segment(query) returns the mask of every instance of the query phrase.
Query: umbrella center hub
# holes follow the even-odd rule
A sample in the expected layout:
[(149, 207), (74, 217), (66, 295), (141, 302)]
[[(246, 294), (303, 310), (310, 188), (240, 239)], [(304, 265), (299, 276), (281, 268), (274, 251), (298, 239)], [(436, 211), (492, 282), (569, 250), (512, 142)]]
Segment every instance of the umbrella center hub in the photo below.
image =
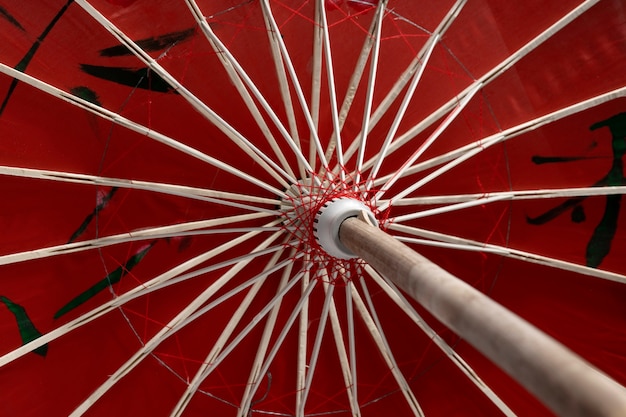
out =
[(339, 240), (339, 230), (343, 221), (352, 217), (356, 217), (362, 213), (369, 217), (372, 224), (377, 224), (376, 219), (371, 210), (361, 201), (351, 198), (344, 197), (331, 200), (325, 203), (316, 214), (314, 221), (313, 232), (317, 242), (329, 255), (342, 259), (349, 259), (357, 257)]
[(348, 218), (357, 216), (361, 213), (365, 214), (373, 224), (379, 224), (372, 210), (360, 197), (360, 193), (352, 189), (335, 184), (316, 182), (309, 178), (291, 186), (286, 192), (286, 196), (281, 200), (281, 211), (284, 218), (283, 223), (286, 228), (296, 239), (300, 245), (319, 255), (346, 260), (358, 257), (342, 244), (339, 238), (339, 229), (342, 222)]

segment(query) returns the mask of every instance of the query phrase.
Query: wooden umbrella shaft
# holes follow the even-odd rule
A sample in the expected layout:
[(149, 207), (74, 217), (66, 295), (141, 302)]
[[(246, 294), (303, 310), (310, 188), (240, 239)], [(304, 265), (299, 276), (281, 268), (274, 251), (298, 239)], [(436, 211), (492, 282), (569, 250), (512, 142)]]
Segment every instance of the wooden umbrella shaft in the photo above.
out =
[(462, 337), (521, 384), (537, 398), (558, 415), (570, 417), (626, 416), (626, 389), (594, 368), (580, 357), (552, 338), (461, 280), (449, 273), (387, 234), (363, 220), (353, 217), (344, 221), (339, 230), (339, 238), (344, 245), (411, 296), (439, 320)]

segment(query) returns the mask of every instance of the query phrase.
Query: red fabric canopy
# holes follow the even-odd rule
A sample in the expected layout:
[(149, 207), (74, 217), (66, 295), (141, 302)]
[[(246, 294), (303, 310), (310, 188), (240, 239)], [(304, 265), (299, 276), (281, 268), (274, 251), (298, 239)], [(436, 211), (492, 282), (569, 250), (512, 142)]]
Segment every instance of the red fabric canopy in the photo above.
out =
[(626, 8), (621, 0), (548, 2), (532, 0), (505, 5), (500, 1), (248, 0), (115, 0), (10, 2), (0, 4), (0, 196), (0, 355), (0, 415), (41, 416), (89, 415), (106, 416), (217, 415), (362, 415), (502, 415), (549, 415), (548, 411), (507, 376), (359, 260), (338, 260), (324, 253), (313, 233), (315, 213), (331, 198), (353, 197), (370, 206), (382, 228), (559, 340), (622, 384), (626, 383), (626, 230), (621, 221), (626, 143)]

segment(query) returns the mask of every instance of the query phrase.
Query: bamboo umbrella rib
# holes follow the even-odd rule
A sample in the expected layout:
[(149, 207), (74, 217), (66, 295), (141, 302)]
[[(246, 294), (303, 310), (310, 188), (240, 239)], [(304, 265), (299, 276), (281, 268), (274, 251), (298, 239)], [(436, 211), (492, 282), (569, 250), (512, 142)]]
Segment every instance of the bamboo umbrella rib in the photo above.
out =
[[(255, 393), (252, 389), (253, 384), (259, 379), (263, 377), (259, 372), (268, 349), (273, 331), (276, 325), (279, 311), (282, 303), (278, 302), (272, 309), (267, 319), (257, 350), (254, 361), (251, 367), (247, 383), (241, 400), (241, 404), (239, 408), (238, 417), (247, 417)], [(283, 291), (287, 284), (289, 278), (292, 274), (293, 270), (293, 262), (284, 269), (279, 283), (277, 289), (277, 293)], [(296, 254), (295, 250), (292, 250), (289, 256), (292, 260)]]
[[(116, 309), (130, 301), (153, 290), (153, 288), (162, 285), (169, 280), (174, 279), (195, 267), (232, 248), (257, 236), (260, 232), (250, 232), (215, 248), (178, 265), (135, 288), (97, 307), (69, 322), (41, 336), (40, 337), (9, 352), (0, 357), (0, 367), (5, 365), (44, 345), (53, 341)], [(272, 227), (280, 221), (275, 221), (267, 225)]]
[[(377, 175), (401, 122), (407, 110), (419, 83), (434, 49), (439, 39), (439, 34), (432, 35), (424, 46), (424, 53), (418, 63), (419, 65), (414, 74), (407, 90), (390, 128), (380, 149), (376, 155), (374, 164), (369, 174), (367, 185), (368, 189), (371, 188), (372, 181)], [(365, 168), (361, 161), (361, 171)], [(365, 137), (365, 132), (360, 136)]]
[[(340, 166), (344, 166), (343, 155), (343, 146), (341, 136), (341, 130), (339, 118), (339, 113), (337, 101), (337, 91), (335, 83), (334, 69), (330, 41), (330, 37), (326, 12), (326, 6), (324, 0), (316, 0), (316, 6), (319, 10), (320, 20), (322, 24), (323, 48), (323, 52), (326, 65), (326, 70), (328, 86), (331, 118), (333, 129), (334, 144), (336, 148), (336, 154), (337, 160)], [(345, 172), (340, 169), (340, 177), (343, 183), (345, 179)], [(327, 150), (326, 159), (331, 160)]]
[(466, 161), (472, 158), (494, 144), (495, 144), (495, 140), (485, 144), (481, 147), (475, 148), (448, 162), (444, 165), (404, 189), (388, 200), (386, 204), (381, 205), (381, 209), (391, 206), (396, 199), (402, 199), (440, 176), (444, 174)]
[[(498, 195), (487, 196), (483, 198), (478, 198), (474, 200), (466, 201), (437, 208), (419, 211), (412, 213), (395, 217), (389, 219), (389, 222), (402, 223), (408, 221), (435, 215), (452, 212), (478, 206), (484, 205), (498, 201), (503, 201), (509, 199), (507, 195), (497, 194)], [(381, 207), (385, 207), (384, 203)]]
[[(307, 171), (311, 171), (312, 169), (302, 151), (300, 143), (297, 134), (297, 128), (293, 114), (293, 106), (289, 105), (289, 110), (287, 111), (290, 127), (290, 131), (288, 132), (270, 105), (260, 91), (256, 85), (223, 42), (217, 37), (204, 17), (194, 0), (186, 0), (189, 6), (194, 12), (194, 16), (198, 22), (210, 43), (218, 54), (224, 61), (225, 66), (232, 67), (235, 74), (242, 79), (245, 84), (252, 92), (276, 126), (298, 160), (302, 169), (300, 175)], [(280, 148), (273, 139), (270, 143), (274, 151), (283, 163), (287, 164)], [(287, 91), (287, 97), (283, 96), (283, 100), (289, 99), (289, 104), (291, 101)], [(291, 182), (295, 182), (295, 178), (290, 178)], [(279, 76), (279, 81), (283, 78)], [(281, 81), (281, 91), (283, 90)]]
[[(369, 124), (370, 131), (375, 127), (380, 120), (386, 113), (397, 98), (422, 65), (422, 62), (428, 49), (433, 47), (427, 42), (417, 54), (401, 75), (371, 116)], [(452, 24), (460, 13), (467, 0), (457, 0), (444, 17), (435, 30), (431, 33), (423, 29), (429, 36), (429, 40), (437, 37), (441, 38)], [(357, 138), (346, 151), (345, 158), (347, 160), (356, 152), (360, 137), (365, 132), (361, 131)]]
[(280, 214), (276, 210), (239, 203), (234, 201), (249, 202), (275, 206), (280, 204), (280, 200), (202, 188), (186, 186), (176, 184), (106, 177), (95, 175), (76, 173), (64, 171), (57, 171), (20, 167), (15, 167), (0, 165), (0, 175), (4, 175), (18, 177), (99, 186), (105, 186), (129, 189), (134, 189), (182, 197), (209, 202), (231, 207), (239, 208), (254, 212), (263, 212), (276, 215)]
[[(296, 415), (300, 415), (304, 416), (307, 399), (311, 389), (312, 383), (319, 357), (321, 347), (332, 301), (334, 292), (334, 285), (330, 285), (326, 287), (324, 303), (319, 318), (318, 329), (314, 341), (311, 354), (307, 368), (307, 372), (302, 397), (302, 401), (300, 404), (299, 410), (296, 410)], [(319, 277), (323, 280), (325, 277)]]
[[(348, 114), (350, 110), (368, 60), (371, 51), (376, 41), (377, 33), (377, 25), (383, 17), (388, 0), (385, 0), (378, 3), (374, 18), (373, 18), (350, 79), (342, 105), (339, 111), (339, 124), (342, 130)], [(335, 138), (332, 134), (327, 149), (327, 155), (333, 152)], [(348, 159), (344, 152), (344, 160)], [(336, 166), (335, 172), (341, 167)], [(368, 89), (370, 88), (368, 84)]]
[[(302, 409), (304, 387), (306, 376), (306, 367), (309, 325), (309, 304), (308, 299), (303, 299), (299, 317), (300, 317), (299, 324), (297, 353), (296, 366), (296, 410)], [(310, 273), (312, 261), (308, 253), (305, 257), (305, 263), (308, 267), (302, 279), (301, 290), (303, 296), (308, 289), (311, 279)], [(317, 281), (315, 277), (313, 281)]]
[(353, 299), (351, 287), (353, 278), (349, 272), (347, 277), (349, 284), (345, 286), (346, 311), (348, 338), (348, 343), (350, 366), (350, 377), (353, 384), (348, 387), (351, 392), (352, 401), (358, 404), (357, 373), (356, 342)]
[[(564, 118), (615, 99), (626, 96), (626, 87), (621, 87), (562, 108), (540, 117), (524, 122), (500, 132), (483, 138), (458, 148), (447, 153), (415, 165), (406, 172), (406, 175), (414, 174), (434, 167), (458, 158), (460, 156), (477, 148), (488, 147), (501, 142), (508, 140)], [(378, 178), (375, 182), (375, 185), (380, 185), (391, 176), (387, 176)]]
[(452, 249), (473, 252), (487, 253), (499, 255), (506, 255), (509, 253), (503, 249), (493, 248), (489, 247), (489, 248), (458, 243), (444, 242), (420, 238), (414, 238), (402, 236), (394, 236), (399, 242), (439, 248)]
[[(72, 417), (77, 417), (81, 416), (90, 409), (93, 404), (97, 401), (116, 384), (127, 375), (147, 357), (157, 347), (165, 340), (170, 337), (190, 322), (188, 319), (199, 317), (192, 315), (199, 309), (221, 288), (242, 270), (249, 262), (243, 261), (234, 265), (225, 273), (212, 283), (199, 295), (195, 299), (179, 312), (176, 316), (163, 326), (161, 330), (140, 348), (102, 384), (84, 401), (69, 415)], [(255, 250), (260, 250), (265, 248), (280, 235), (277, 233), (272, 236), (255, 248)], [(264, 277), (268, 274), (264, 272), (259, 276)], [(210, 309), (203, 308), (203, 314)]]
[[(298, 302), (294, 307), (289, 317), (285, 323), (272, 348), (266, 358), (259, 374), (263, 375), (267, 373), (270, 366), (283, 343), (287, 335), (301, 311), (305, 303), (308, 304), (308, 298), (318, 283), (318, 279), (312, 279), (303, 291), (302, 290), (301, 296)], [(257, 380), (252, 389), (253, 391), (257, 391), (261, 381)], [(302, 272), (296, 277), (300, 278), (305, 274)]]
[[(372, 73), (377, 65), (379, 51), (372, 52), (371, 50), (380, 49), (382, 23), (385, 16), (388, 0), (380, 0), (376, 6), (376, 10), (369, 28), (349, 82), (347, 90), (339, 112), (340, 125), (342, 128), (350, 111), (353, 101), (362, 78), (369, 57), (371, 56), (370, 62), (375, 64), (370, 64), (370, 74), (369, 78), (373, 81)], [(368, 84), (368, 89), (373, 88), (376, 83), (370, 81)], [(344, 159), (348, 159), (348, 153), (344, 153)], [(370, 110), (367, 118), (369, 119), (371, 108), (371, 104), (369, 104)]]
[(590, 267), (538, 254), (488, 243), (483, 243), (451, 235), (403, 225), (396, 223), (389, 224), (389, 230), (395, 231), (453, 244), (459, 244), (458, 248), (468, 247), (479, 248), (486, 252), (488, 251), (505, 257), (546, 266), (566, 271), (574, 272), (583, 275), (626, 284), (626, 276), (621, 274)]
[[(313, 110), (312, 106), (307, 110), (306, 98), (301, 88), (299, 81), (296, 76), (295, 68), (292, 73), (293, 64), (280, 34), (280, 30), (276, 22), (271, 8), (269, 2), (266, 4), (262, 4), (265, 24), (272, 57), (274, 64), (277, 78), (279, 82), (279, 88), (289, 123), (291, 134), (298, 148), (302, 151), (293, 103), (291, 95), (291, 90), (289, 86), (289, 77), (291, 77), (298, 100), (311, 131), (311, 146), (316, 148), (321, 146), (317, 132), (317, 122), (313, 118)], [(315, 163), (310, 157), (308, 162), (301, 167), (310, 171)]]
[[(302, 274), (298, 272), (291, 281), (282, 286), (277, 295), (266, 307), (264, 311), (262, 311), (257, 315), (243, 332), (239, 334), (235, 340), (231, 344), (226, 347), (227, 352), (226, 355), (223, 354), (216, 359), (215, 367), (226, 357), (249, 332), (255, 326), (256, 326), (268, 311), (273, 311), (280, 307), (280, 300), (293, 286), (300, 278)], [(237, 409), (237, 404), (225, 400), (210, 393), (210, 392), (203, 390), (198, 387), (194, 388), (194, 392), (204, 394), (226, 403)], [(256, 279), (243, 284), (231, 291), (232, 294), (238, 292), (256, 282)], [(197, 311), (196, 315), (201, 315), (206, 313), (211, 308), (208, 306), (201, 311)], [(204, 380), (214, 369), (207, 369), (201, 379)], [(176, 412), (182, 413), (186, 405), (183, 404), (182, 408), (173, 410), (172, 415)], [(188, 402), (192, 397), (187, 398), (181, 397), (181, 402)], [(190, 384), (189, 380), (184, 380), (184, 384)], [(220, 298), (225, 298), (227, 294)]]
[[(366, 101), (363, 112), (363, 118), (361, 131), (364, 132), (359, 137), (359, 144), (357, 156), (355, 184), (359, 184), (362, 170), (367, 139), (367, 135), (369, 131), (370, 118), (373, 105), (374, 90), (376, 82), (376, 77), (378, 69), (382, 27), (385, 9), (387, 4), (387, 0), (379, 2), (368, 37), (362, 51), (362, 55), (370, 49), (373, 49), (371, 56), (370, 70), (366, 93)], [(372, 35), (373, 31), (373, 42), (369, 39)], [(353, 74), (353, 78), (357, 78), (357, 74)], [(357, 69), (362, 70), (357, 65)], [(358, 77), (360, 80), (360, 73)]]
[(171, 86), (195, 109), (218, 128), (235, 144), (284, 187), (288, 187), (288, 183), (284, 180), (290, 176), (251, 142), (210, 108), (201, 100), (186, 88), (138, 45), (103, 15), (86, 0), (75, 0), (75, 3), (85, 10), (94, 20), (123, 44), (139, 59)]
[[(271, 246), (265, 249), (253, 251), (248, 254), (235, 257), (228, 260), (212, 264), (209, 266), (184, 274), (178, 276), (150, 287), (138, 292), (134, 297), (144, 296), (150, 293), (176, 284), (197, 277), (204, 275), (241, 262), (250, 262), (260, 258), (262, 256), (273, 254), (282, 250), (290, 244), (278, 244), (280, 245)], [(297, 255), (295, 259), (300, 258)]]
[(319, 129), (320, 104), (321, 100), (322, 54), (322, 45), (323, 39), (319, 9), (315, 8), (314, 18), (315, 22), (313, 26), (312, 70), (311, 79), (311, 88), (310, 111), (312, 122), (314, 129), (309, 135), (309, 162), (315, 173), (317, 168), (316, 157), (317, 151), (315, 139), (315, 134)]
[[(284, 57), (278, 40), (274, 34), (271, 23), (268, 16), (264, 14), (264, 18), (267, 31), (268, 39), (276, 73), (279, 83), (279, 88), (281, 95), (289, 126), (291, 136), (296, 146), (302, 155), (302, 150), (292, 98), (287, 75), (284, 64)], [(300, 172), (301, 176), (306, 176), (306, 170), (313, 167), (313, 163), (300, 163)], [(317, 131), (316, 129), (311, 134), (314, 138)], [(271, 12), (268, 4), (268, 12)], [(311, 145), (315, 145), (315, 139)], [(311, 125), (316, 126), (316, 122)], [(302, 101), (299, 103), (302, 105)]]
[(365, 268), (366, 271), (374, 281), (404, 313), (422, 330), (435, 344), (470, 381), (507, 417), (513, 417), (516, 415), (493, 391), (462, 358), (442, 337), (427, 324), (393, 283), (379, 274), (371, 267), (368, 264)]
[(357, 290), (355, 285), (350, 285), (352, 290), (352, 296), (355, 307), (361, 318), (368, 329), (381, 355), (385, 361), (391, 373), (395, 379), (409, 407), (414, 415), (418, 417), (424, 417), (424, 414), (414, 394), (404, 376), (400, 370), (385, 337), (366, 286), (362, 277), (360, 279), (361, 287), (365, 295), (367, 307)]
[[(354, 387), (356, 387), (356, 380), (354, 377), (356, 369), (352, 367), (354, 357), (349, 357), (344, 341), (342, 328), (340, 323), (334, 298), (331, 301), (329, 314), (330, 316), (331, 327), (335, 342), (335, 348), (337, 352), (340, 364), (341, 370), (352, 415), (355, 416), (361, 416), (360, 408)], [(354, 347), (352, 342), (354, 338), (354, 329), (349, 327), (348, 331), (349, 343), (349, 347)], [(323, 280), (324, 287), (328, 292), (328, 288), (331, 284)]]
[[(193, 381), (185, 381), (188, 386), (185, 392), (181, 397), (179, 401), (172, 411), (170, 416), (178, 416), (182, 414), (193, 396), (196, 392), (200, 392), (199, 386), (208, 376), (232, 351), (262, 319), (265, 315), (279, 303), (281, 299), (293, 286), (297, 282), (299, 275), (296, 275), (266, 306), (264, 309), (255, 316), (242, 332), (239, 333), (233, 341), (218, 352), (214, 352), (216, 356), (210, 363), (207, 359), (202, 366), (202, 372), (196, 374)], [(211, 311), (215, 306), (238, 293), (253, 285), (255, 286), (265, 279), (269, 275), (289, 265), (290, 260), (286, 260), (266, 271), (254, 277), (230, 291), (196, 312), (185, 320), (181, 327), (193, 321)], [(214, 348), (219, 348), (218, 344), (215, 344)], [(248, 304), (248, 300), (243, 304)]]
[(194, 148), (153, 130), (149, 128), (126, 118), (117, 113), (106, 109), (79, 97), (59, 89), (38, 79), (16, 70), (0, 62), (0, 72), (5, 74), (48, 94), (76, 106), (104, 119), (156, 141), (195, 158), (224, 171), (243, 179), (250, 183), (268, 191), (275, 195), (284, 196), (282, 191), (234, 167), (208, 155)]
[[(393, 201), (393, 206), (397, 207), (404, 206), (417, 206), (466, 203), (479, 200), (484, 201), (493, 197), (494, 201), (507, 200), (533, 200), (584, 197), (615, 195), (626, 194), (626, 186), (597, 186), (591, 187), (551, 188), (508, 191), (499, 191), (480, 193), (433, 196), (428, 196), (399, 199)], [(387, 200), (380, 200), (379, 203), (386, 203)]]
[[(239, 323), (257, 295), (261, 287), (263, 286), (268, 275), (265, 275), (264, 278), (258, 281), (251, 287), (242, 301), (238, 304), (229, 321), (223, 328), (219, 336), (213, 346), (189, 383), (188, 383), (185, 391), (181, 396), (179, 401), (171, 413), (171, 416), (178, 416), (182, 414), (202, 381), (202, 376), (206, 370), (222, 351), (222, 349), (231, 337)], [(285, 250), (281, 250), (273, 255), (263, 269), (264, 274), (270, 271), (275, 267), (279, 258)], [(286, 268), (292, 264), (290, 259), (283, 262), (282, 268)]]
[[(217, 299), (206, 306), (196, 311), (185, 320), (185, 325), (195, 320), (208, 312), (217, 305), (225, 301), (231, 297), (254, 284), (258, 281), (287, 267), (295, 260), (293, 259), (292, 259), (282, 261), (275, 266), (261, 273), (245, 282)], [(275, 301), (270, 306), (266, 306), (264, 311), (263, 309), (256, 319), (253, 319), (249, 325), (249, 329), (245, 331), (246, 336), (252, 328), (257, 325), (261, 318), (265, 316), (275, 304)], [(276, 298), (277, 300), (285, 295), (296, 283), (289, 282), (289, 287), (284, 289), (283, 292), (278, 292)], [(239, 335), (240, 340), (235, 343), (239, 343), (245, 335), (243, 333)], [(294, 259), (297, 260), (301, 258), (301, 254), (297, 254)], [(234, 345), (231, 350), (235, 347)]]
[[(593, 6), (600, 0), (586, 0), (534, 38), (472, 83), (463, 91), (451, 99), (445, 104), (397, 138), (393, 142), (389, 149), (390, 154), (422, 132), (450, 111), (456, 106), (458, 101), (462, 99), (469, 94), (478, 86), (484, 87), (504, 73), (528, 54), (534, 50)], [(364, 164), (364, 169), (371, 167), (373, 163), (373, 159), (371, 159)]]
[(376, 195), (375, 199), (381, 198), (384, 194), (404, 173), (440, 136), (447, 128), (458, 116), (469, 102), (479, 90), (480, 86), (477, 86), (464, 97), (459, 102), (457, 106), (453, 110), (441, 123), (435, 130), (420, 146), (391, 178), (385, 183), (380, 191)]
[[(393, 201), (401, 199), (433, 179), (455, 166), (492, 146), (514, 138), (567, 117), (618, 98), (626, 96), (626, 87), (620, 87), (567, 106), (531, 120), (519, 124), (492, 135), (483, 138), (413, 166), (406, 171), (404, 176), (412, 175), (447, 163), (451, 164), (450, 167), (435, 172), (421, 180), (423, 182), (416, 182), (412, 188), (402, 196), (394, 196)], [(379, 187), (394, 174), (377, 178), (374, 182), (374, 187)]]
[(204, 34), (223, 66), (228, 75), (267, 141), (280, 162), (283, 169), (289, 174), (290, 178), (296, 177), (272, 134), (268, 126), (245, 86), (242, 79), (234, 68), (233, 57), (228, 48), (215, 35), (195, 0), (185, 0), (198, 25), (202, 30)]
[[(296, 274), (293, 279), (289, 281), (288, 285), (271, 300), (251, 321), (221, 352), (214, 360), (203, 372), (196, 382), (198, 384), (212, 373), (217, 367), (224, 360), (250, 332), (282, 299), (288, 291), (292, 289), (295, 284), (299, 281), (303, 273), (301, 272)], [(191, 400), (191, 396), (186, 396), (180, 399), (180, 404), (186, 404)], [(260, 373), (264, 374), (268, 371), (264, 366)], [(252, 390), (255, 390), (259, 388), (255, 385)], [(287, 323), (289, 327), (293, 322), (291, 321)], [(181, 407), (180, 412), (184, 411)], [(172, 414), (176, 416), (181, 414)]]
[[(217, 299), (180, 322), (176, 328), (171, 329), (164, 327), (167, 332), (163, 338), (167, 338), (180, 329), (208, 312), (221, 303), (249, 287), (266, 278), (270, 274), (290, 264), (292, 260), (286, 260), (279, 265), (252, 278)], [(79, 415), (91, 407), (92, 404), (88, 400), (76, 411)], [(129, 360), (128, 367), (124, 369), (124, 373), (116, 376), (117, 378), (121, 378), (137, 365), (130, 362)], [(140, 361), (148, 355), (152, 355), (153, 347), (140, 354), (138, 360)], [(250, 256), (243, 260), (237, 259), (239, 263), (244, 262), (249, 262)], [(213, 283), (220, 284), (213, 287), (213, 291), (223, 283)], [(97, 395), (102, 395), (106, 389), (100, 388), (103, 391)], [(188, 275), (197, 275), (195, 272)], [(265, 251), (257, 251), (258, 254)], [(156, 345), (161, 342), (155, 341)], [(281, 245), (279, 249), (284, 248)], [(234, 262), (228, 262), (229, 265)], [(169, 285), (169, 282), (164, 283)], [(112, 382), (114, 385), (116, 382)]]
[(313, 122), (309, 108), (300, 83), (291, 59), (287, 49), (280, 34), (280, 30), (275, 20), (268, 0), (262, 0), (261, 4), (268, 29), (268, 35), (278, 44), (282, 61), (287, 67), (287, 71), (295, 88), (295, 92), (301, 107), (314, 141), (318, 156), (322, 165), (322, 169), (328, 169), (328, 163), (325, 157), (315, 124)]
[(518, 136), (561, 118), (574, 114), (590, 107), (596, 106), (607, 101), (626, 94), (626, 87), (622, 87), (604, 94), (599, 95), (556, 111), (547, 115), (532, 120), (513, 127), (470, 144), (448, 153), (426, 163), (420, 167), (436, 165), (445, 162), (445, 164), (398, 193), (389, 200), (393, 205), (393, 200), (402, 199), (421, 187), (457, 166), (489, 148), (495, 145)]
[[(135, 230), (119, 234), (101, 237), (88, 240), (47, 247), (4, 255), (0, 256), (0, 265), (5, 265), (37, 259), (83, 251), (96, 249), (129, 242), (179, 236), (187, 232), (198, 231), (202, 230), (207, 232), (216, 226), (223, 226), (229, 224), (269, 217), (269, 214), (261, 213), (253, 213), (244, 215), (232, 216), (200, 221), (181, 223), (144, 229)], [(276, 221), (273, 226), (266, 226), (271, 230), (275, 227)], [(263, 231), (268, 230), (263, 227)]]

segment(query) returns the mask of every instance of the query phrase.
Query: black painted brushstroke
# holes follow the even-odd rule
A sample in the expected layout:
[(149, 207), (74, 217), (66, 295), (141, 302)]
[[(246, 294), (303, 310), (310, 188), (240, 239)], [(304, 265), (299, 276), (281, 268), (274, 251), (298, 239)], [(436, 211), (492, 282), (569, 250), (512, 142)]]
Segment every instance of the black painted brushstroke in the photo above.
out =
[(591, 267), (596, 268), (600, 265), (602, 261), (609, 253), (611, 249), (611, 244), (616, 232), (622, 195), (609, 195), (606, 199), (605, 210), (602, 219), (595, 229), (588, 243), (586, 253), (586, 264)]
[(585, 221), (586, 219), (586, 215), (584, 209), (582, 205), (577, 205), (579, 206), (574, 207), (571, 214), (571, 218), (572, 222), (577, 223), (581, 223)]
[(138, 69), (119, 67), (112, 67), (81, 64), (81, 70), (88, 74), (101, 79), (114, 82), (121, 85), (148, 90), (155, 92), (167, 93), (174, 92), (173, 88), (157, 74), (153, 72), (148, 68), (142, 68)]
[[(605, 207), (602, 219), (596, 228), (587, 246), (587, 265), (593, 267), (599, 266), (603, 259), (607, 256), (611, 249), (611, 244), (617, 230), (618, 220), (622, 195), (607, 195)], [(623, 158), (626, 153), (626, 113), (620, 113), (590, 126), (591, 131), (604, 127), (608, 127), (612, 135), (612, 142), (613, 160), (611, 168), (606, 177), (606, 185), (611, 186), (618, 186), (623, 185), (626, 181), (624, 175)]]
[[(40, 337), (42, 334), (38, 331), (29, 317), (24, 307), (15, 303), (6, 297), (4, 296), (0, 296), (0, 300), (8, 309), (14, 315), (23, 345), (24, 345)], [(44, 357), (46, 356), (48, 349), (48, 345), (45, 344), (33, 350), (32, 352)]]
[[(143, 50), (147, 52), (159, 51), (164, 50), (176, 44), (184, 41), (193, 36), (195, 32), (194, 28), (184, 30), (170, 33), (158, 36), (135, 41), (136, 44)], [(107, 57), (112, 57), (133, 55), (132, 51), (124, 45), (118, 45), (112, 47), (106, 48), (99, 51), (100, 56)]]
[(586, 157), (582, 156), (576, 157), (558, 157), (560, 156), (549, 157), (534, 155), (531, 159), (533, 163), (539, 165), (549, 163), (563, 163), (580, 161), (581, 160), (596, 159), (599, 157)]
[[(594, 268), (598, 267), (611, 250), (612, 241), (617, 230), (622, 196), (618, 194), (606, 196), (605, 208), (602, 218), (592, 234), (586, 248), (586, 265)], [(626, 179), (624, 175), (623, 158), (626, 154), (626, 111), (593, 124), (588, 128), (592, 131), (606, 126), (611, 130), (612, 140), (611, 145), (613, 154), (612, 163), (607, 175), (592, 186), (621, 186), (626, 184)], [(577, 223), (585, 221), (586, 217), (581, 204), (588, 196), (569, 199), (538, 216), (534, 217), (527, 216), (526, 220), (529, 224), (538, 225), (544, 224), (559, 216), (568, 210), (572, 208), (571, 220)], [(554, 157), (552, 162), (564, 162), (561, 157)]]
[[(74, 1), (75, 0), (69, 0), (59, 11), (37, 39), (26, 54), (14, 68), (15, 69), (24, 73), (28, 65), (34, 56), (42, 42), (43, 42), (53, 28)], [(14, 78), (2, 103), (0, 106), (0, 116), (3, 113), (19, 81)]]
[(71, 236), (67, 243), (71, 243), (75, 241), (79, 237), (83, 234), (89, 225), (98, 214), (102, 210), (107, 206), (109, 202), (117, 191), (119, 187), (113, 187), (109, 193), (105, 196), (104, 196), (100, 202), (89, 215), (86, 216), (86, 217), (76, 231)]
[(553, 208), (538, 216), (534, 217), (527, 216), (526, 219), (529, 224), (536, 225), (542, 225), (556, 218), (568, 210), (576, 207), (588, 197), (577, 197), (575, 198), (571, 198), (567, 200), (563, 203)]
[(0, 7), (0, 17), (4, 18), (6, 20), (11, 24), (17, 28), (22, 31), (26, 31), (25, 30), (18, 20), (16, 19), (9, 13), (4, 8)]

